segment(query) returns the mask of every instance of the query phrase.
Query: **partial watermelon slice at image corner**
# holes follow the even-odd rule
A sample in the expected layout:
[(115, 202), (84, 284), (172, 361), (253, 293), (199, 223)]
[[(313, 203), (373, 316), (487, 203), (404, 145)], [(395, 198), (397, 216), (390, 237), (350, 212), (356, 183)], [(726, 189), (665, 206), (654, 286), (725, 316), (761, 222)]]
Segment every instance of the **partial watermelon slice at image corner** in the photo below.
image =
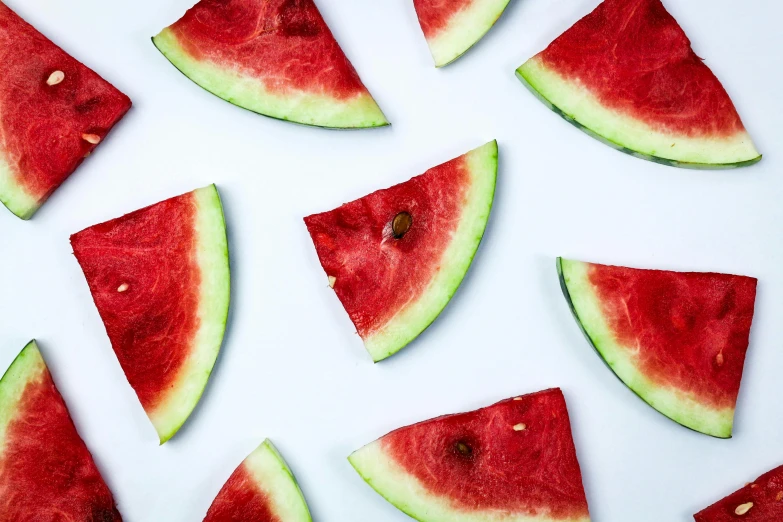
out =
[(395, 430), (352, 454), (349, 458), (351, 464), (367, 483), (394, 506), (420, 522), (588, 522), (590, 517), (564, 396), (558, 388), (506, 400), (472, 412), (444, 416)]
[(426, 39), (436, 66), (441, 67), (449, 64), (461, 56), (474, 45), (488, 32), (503, 13), (510, 0), (413, 0), (422, 30)]
[(215, 186), (211, 185), (167, 200), (84, 230), (71, 236), (71, 243), (122, 369), (158, 433), (161, 444), (170, 439), (184, 423), (200, 399), (218, 355), (225, 330), (229, 305), (230, 279), (226, 229), (220, 197)]
[(694, 52), (685, 33), (659, 0), (606, 0), (591, 13), (579, 21), (541, 52), (517, 69), (517, 77), (550, 108), (587, 133), (613, 147), (637, 157), (673, 166), (697, 168), (730, 168), (753, 164), (761, 159), (730, 98), (718, 79)]
[(312, 519), (304, 497), (293, 474), (281, 455), (269, 440), (265, 440), (254, 452), (249, 455), (233, 473), (220, 491), (209, 509), (203, 522), (311, 522)]
[(28, 220), (61, 184), (93, 150), (131, 107), (130, 99), (91, 70), (70, 56), (23, 20), (0, 1), (0, 123), (0, 200), (14, 215)]
[(749, 277), (714, 273), (680, 272), (637, 269), (580, 262), (559, 258), (557, 266), (562, 288), (573, 313), (588, 339), (614, 373), (636, 394), (659, 412), (682, 425), (699, 432), (719, 438), (731, 438), (735, 408), (739, 391), (754, 310), (757, 280)]
[(183, 74), (208, 91), (240, 107), (275, 118), (315, 126), (334, 128), (361, 128), (385, 126), (388, 122), (330, 31), (313, 0), (202, 0), (187, 12), (184, 17), (153, 38), (154, 44)]
[(469, 269), (485, 230), (494, 198), (498, 155), (497, 143), (493, 141), (398, 185), (376, 192), (331, 211), (306, 217), (305, 222), (331, 286), (346, 310), (374, 361), (385, 359), (406, 346), (432, 323), (449, 302)]
[(695, 522), (735, 522), (739, 520), (747, 522), (778, 522), (783, 520), (783, 465), (763, 475), (734, 493), (694, 515)]
[(111, 492), (101, 476), (90, 452), (77, 432), (64, 401), (57, 389), (35, 341), (30, 341), (19, 354), (0, 380), (0, 519), (7, 521), (50, 521), (59, 520), (121, 522), (121, 518)]

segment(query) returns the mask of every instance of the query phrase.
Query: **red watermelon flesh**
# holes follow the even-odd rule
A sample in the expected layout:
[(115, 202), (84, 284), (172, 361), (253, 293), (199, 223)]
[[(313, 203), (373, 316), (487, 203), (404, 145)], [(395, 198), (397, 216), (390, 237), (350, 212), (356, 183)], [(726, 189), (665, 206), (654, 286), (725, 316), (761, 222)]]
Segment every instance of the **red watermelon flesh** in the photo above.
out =
[(506, 400), (473, 412), (443, 416), (396, 430), (353, 454), (349, 460), (368, 483), (393, 504), (418, 520), (482, 520), (481, 515), (486, 513), (486, 520), (586, 521), (590, 518), (564, 396), (558, 388)]
[(694, 515), (696, 522), (735, 522), (739, 520), (750, 522), (778, 522), (783, 520), (783, 465), (763, 475), (751, 483), (720, 501)]
[[(119, 362), (145, 410), (157, 426), (163, 442), (174, 433), (190, 411), (183, 404), (198, 399), (217, 355), (222, 337), (228, 305), (228, 266), (222, 210), (214, 185), (156, 204), (84, 230), (70, 237), (74, 253), (81, 266)], [(201, 255), (204, 251), (216, 257), (216, 267), (204, 265)], [(177, 388), (191, 388), (195, 396), (188, 399), (178, 396)], [(155, 421), (158, 416), (168, 417), (171, 410), (180, 412), (173, 421)], [(192, 378), (204, 379), (200, 387), (193, 384)], [(209, 341), (204, 341), (205, 330), (210, 331)], [(209, 355), (198, 356), (202, 348)]]
[(239, 466), (232, 474), (213, 502), (204, 520), (206, 522), (223, 522), (246, 521), (271, 522), (281, 522), (279, 518), (275, 515), (266, 494), (257, 487), (252, 473), (243, 466)]
[(130, 108), (132, 102), (126, 96), (85, 66), (70, 56), (28, 24), (6, 6), (0, 2), (0, 113), (0, 200), (15, 214), (25, 219), (29, 218), (97, 145)]
[(110, 491), (101, 476), (89, 451), (77, 432), (64, 401), (57, 389), (35, 343), (31, 342), (21, 353), (0, 382), (0, 438), (3, 442), (0, 452), (0, 519), (7, 521), (68, 521), (119, 522), (121, 518)]
[(422, 30), (427, 38), (435, 37), (440, 31), (447, 27), (448, 23), (454, 15), (469, 6), (474, 0), (414, 0), (414, 4)]

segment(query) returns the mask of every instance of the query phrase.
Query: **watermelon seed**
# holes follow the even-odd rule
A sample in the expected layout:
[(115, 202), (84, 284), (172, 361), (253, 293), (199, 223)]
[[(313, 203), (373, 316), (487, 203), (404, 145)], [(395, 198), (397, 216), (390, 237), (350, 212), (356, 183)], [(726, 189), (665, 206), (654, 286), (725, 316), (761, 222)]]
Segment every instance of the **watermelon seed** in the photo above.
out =
[(735, 514), (738, 515), (744, 515), (750, 511), (750, 509), (754, 506), (753, 502), (749, 502), (739, 505), (735, 510)]
[(392, 222), (392, 230), (393, 234), (396, 239), (400, 239), (408, 232), (412, 225), (412, 216), (407, 212), (399, 212), (394, 218)]
[(512, 400), (516, 401), (520, 401), (524, 399), (521, 397), (516, 397)]
[(514, 425), (513, 428), (515, 431), (522, 431), (526, 429), (526, 425), (524, 423), (521, 423)]
[(64, 80), (65, 75), (61, 70), (57, 70), (52, 72), (46, 81), (47, 85), (52, 86), (56, 85), (60, 83)]
[(328, 281), (330, 288), (334, 288), (336, 281), (336, 277), (330, 275), (329, 277), (328, 275)]
[(455, 445), (455, 447), (458, 453), (463, 456), (468, 457), (472, 455), (473, 451), (469, 445), (462, 441), (458, 441)]
[(100, 136), (99, 136), (95, 134), (90, 134), (84, 133), (86, 134), (82, 134), (82, 138), (89, 143), (94, 145), (98, 144), (101, 140)]
[(781, 502), (779, 501), (783, 500), (783, 491), (781, 491), (777, 493), (776, 497), (776, 501)]
[(117, 291), (121, 293), (126, 291), (129, 289), (129, 285), (126, 283), (122, 283), (117, 289)]
[(724, 362), (724, 357), (722, 352), (719, 352), (716, 357), (716, 363), (718, 366), (722, 366)]

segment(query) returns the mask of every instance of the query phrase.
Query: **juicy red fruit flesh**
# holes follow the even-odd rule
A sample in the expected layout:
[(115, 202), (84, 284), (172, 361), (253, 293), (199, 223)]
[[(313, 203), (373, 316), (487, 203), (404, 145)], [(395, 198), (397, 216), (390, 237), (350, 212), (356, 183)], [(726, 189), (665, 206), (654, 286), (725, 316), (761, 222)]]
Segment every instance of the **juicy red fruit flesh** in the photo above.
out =
[[(102, 139), (131, 107), (130, 99), (89, 69), (67, 54), (28, 24), (6, 6), (0, 2), (0, 99), (3, 105), (0, 111), (1, 147), (6, 160), (16, 172), (16, 181), (38, 201), (46, 199), (77, 167), (97, 145), (84, 138), (85, 133)], [(65, 74), (60, 83), (50, 85), (46, 82), (56, 70)]]
[[(404, 183), (376, 192), (331, 211), (306, 217), (305, 222), (316, 248), (319, 259), (326, 273), (335, 278), (334, 289), (362, 338), (370, 336), (387, 323), (405, 305), (414, 301), (425, 291), (430, 280), (438, 269), (439, 261), (457, 226), (466, 200), (470, 179), (467, 161), (463, 156), (436, 167)], [(394, 220), (402, 213), (410, 214), (410, 222), (401, 238), (395, 238)]]
[(339, 99), (349, 98), (367, 92), (357, 73), (339, 46), (312, 0), (202, 0), (187, 12), (184, 17), (170, 27), (187, 52), (197, 59), (205, 59), (230, 68), (235, 65), (240, 71), (263, 79), (264, 85), (270, 91), (284, 95), (291, 89), (320, 92)]
[(79, 520), (99, 522), (120, 522), (121, 518), (110, 491), (103, 480), (88, 449), (78, 434), (62, 398), (56, 388), (49, 372), (44, 368), (37, 379), (28, 383), (24, 390), (18, 408), (19, 413), (8, 426), (0, 458), (0, 519), (10, 521)]
[(399, 466), (416, 477), (430, 493), (446, 497), (459, 509), (496, 511), (503, 513), (545, 514), (551, 518), (560, 519), (588, 517), (588, 509), (565, 400), (558, 388), (503, 401), (473, 412), (444, 416), (394, 431), (382, 439), (383, 447)]
[(470, 6), (475, 0), (414, 0), (414, 5), (425, 37), (430, 38), (435, 36), (449, 25), (448, 24), (452, 17), (460, 11)]
[(197, 209), (193, 194), (185, 194), (159, 203), (108, 222), (91, 227), (70, 237), (74, 253), (81, 266), (119, 362), (145, 410), (154, 409), (173, 385), (179, 370), (187, 359), (190, 345), (200, 324), (197, 315), (199, 296), (200, 273), (195, 256), (196, 239), (194, 225)]
[[(778, 522), (783, 519), (783, 465), (763, 475), (751, 483), (720, 501), (694, 515), (696, 522), (734, 522), (741, 520), (748, 522)], [(738, 515), (738, 509), (745, 512)], [(749, 502), (753, 506), (748, 506)]]
[(250, 471), (246, 469), (244, 465), (240, 465), (234, 472), (221, 490), (209, 509), (203, 522), (236, 522), (243, 521), (266, 522), (284, 522), (274, 512), (267, 496), (258, 486)]
[(654, 382), (690, 392), (702, 402), (718, 408), (733, 408), (737, 400), (754, 309), (757, 280), (749, 277), (711, 273), (687, 273), (651, 270), (641, 270), (614, 266), (590, 265), (589, 277), (602, 304), (603, 311), (619, 344), (631, 347), (640, 346), (635, 355), (642, 373)]
[(579, 82), (597, 96), (602, 104), (640, 120), (656, 129), (694, 137), (705, 136), (731, 136), (745, 129), (734, 105), (718, 79), (694, 52), (685, 33), (659, 0), (607, 0), (559, 37), (539, 55), (544, 64), (570, 80)]

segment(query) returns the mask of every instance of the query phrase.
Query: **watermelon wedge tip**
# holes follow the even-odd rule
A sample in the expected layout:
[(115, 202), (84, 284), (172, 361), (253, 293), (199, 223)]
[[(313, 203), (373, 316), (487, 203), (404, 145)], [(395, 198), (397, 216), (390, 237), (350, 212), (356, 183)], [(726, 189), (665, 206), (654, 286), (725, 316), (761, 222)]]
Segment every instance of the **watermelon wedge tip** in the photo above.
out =
[(764, 474), (735, 492), (694, 515), (695, 522), (735, 522), (739, 521), (752, 522), (778, 522), (783, 519), (783, 465)]

